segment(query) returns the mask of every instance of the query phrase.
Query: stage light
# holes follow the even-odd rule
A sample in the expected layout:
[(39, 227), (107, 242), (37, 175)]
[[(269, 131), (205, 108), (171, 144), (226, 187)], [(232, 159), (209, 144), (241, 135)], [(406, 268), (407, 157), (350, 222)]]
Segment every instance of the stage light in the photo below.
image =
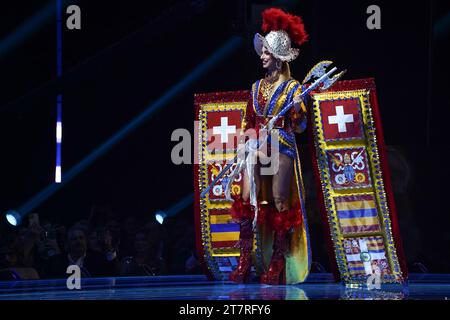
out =
[(62, 139), (62, 122), (58, 121), (56, 127), (56, 141), (57, 143), (61, 143)]
[(158, 223), (163, 224), (165, 218), (174, 216), (178, 214), (179, 213), (193, 202), (194, 195), (191, 193), (181, 199), (173, 205), (165, 210), (166, 211), (159, 211), (155, 213), (155, 219), (156, 219)]
[(56, 148), (55, 179), (55, 183), (61, 183), (62, 181), (62, 163), (61, 159), (62, 137), (62, 94), (57, 95), (57, 106), (56, 110), (57, 114), (56, 129)]
[(164, 220), (167, 216), (167, 214), (166, 213), (162, 211), (157, 211), (159, 212), (155, 213), (155, 217), (156, 221), (160, 224), (163, 224)]
[(6, 214), (6, 218), (8, 222), (9, 223), (14, 226), (17, 226), (21, 224), (22, 217), (21, 216), (18, 212), (13, 210), (8, 210)]
[(55, 183), (61, 183), (62, 181), (62, 177), (61, 166), (56, 166), (55, 171)]

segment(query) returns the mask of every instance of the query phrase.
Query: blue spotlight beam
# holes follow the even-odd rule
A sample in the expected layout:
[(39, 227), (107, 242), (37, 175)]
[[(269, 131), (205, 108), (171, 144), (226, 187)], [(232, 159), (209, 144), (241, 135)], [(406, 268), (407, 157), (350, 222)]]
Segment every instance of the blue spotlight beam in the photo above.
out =
[[(18, 27), (11, 33), (0, 41), (0, 58), (4, 56), (17, 47), (23, 42), (30, 36), (36, 32), (45, 25), (50, 22), (51, 22), (56, 10), (55, 6), (55, 2), (53, 0), (48, 2), (45, 6), (36, 13), (29, 19)], [(63, 6), (69, 3), (73, 4), (74, 3), (78, 2), (78, 0), (62, 0), (61, 6)]]
[(222, 60), (241, 46), (243, 42), (242, 38), (237, 36), (233, 36), (210, 57), (204, 61), (195, 68), (185, 77), (157, 100), (149, 105), (146, 110), (139, 115), (113, 135), (102, 144), (65, 173), (62, 178), (62, 182), (57, 184), (53, 183), (38, 193), (21, 206), (18, 210), (21, 215), (26, 215), (70, 181), (92, 163), (118, 143), (130, 133), (179, 94), (185, 90), (190, 85)]
[(166, 210), (164, 211), (167, 215), (168, 217), (173, 216), (177, 214), (182, 210), (184, 209), (192, 203), (193, 203), (194, 198), (194, 194), (192, 193), (183, 198), (172, 206)]

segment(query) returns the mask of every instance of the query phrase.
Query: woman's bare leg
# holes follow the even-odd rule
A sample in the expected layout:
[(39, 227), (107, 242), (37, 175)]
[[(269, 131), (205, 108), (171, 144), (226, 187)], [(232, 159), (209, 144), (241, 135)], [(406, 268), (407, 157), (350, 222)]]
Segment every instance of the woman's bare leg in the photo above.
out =
[[(249, 179), (246, 168), (244, 171), (244, 177), (243, 185), (242, 198), (244, 201), (248, 201), (250, 196), (250, 183)], [(254, 173), (256, 188), (256, 193), (258, 196), (260, 189), (260, 177), (259, 172), (260, 174), (260, 169), (259, 165), (255, 165), (254, 169)]]
[(279, 168), (277, 173), (273, 176), (272, 183), (272, 190), (274, 202), (275, 206), (279, 212), (284, 211), (289, 209), (289, 196), (291, 187), (291, 183), (294, 172), (293, 167), (293, 159), (288, 156), (284, 154), (280, 153), (279, 156)]

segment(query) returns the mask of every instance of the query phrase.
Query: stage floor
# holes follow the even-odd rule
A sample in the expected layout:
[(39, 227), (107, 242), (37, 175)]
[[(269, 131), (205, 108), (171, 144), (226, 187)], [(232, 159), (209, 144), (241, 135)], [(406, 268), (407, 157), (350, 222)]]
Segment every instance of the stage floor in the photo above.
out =
[(339, 299), (350, 300), (356, 299), (379, 300), (450, 300), (450, 274), (411, 274), (407, 285), (383, 285), (380, 290), (371, 290), (359, 288), (348, 288), (341, 284), (334, 282), (331, 274), (311, 274), (307, 282), (300, 285), (278, 286), (270, 286), (255, 284), (238, 285), (227, 282), (215, 282), (207, 281), (206, 277), (200, 275), (196, 276), (129, 277), (125, 278), (107, 278), (87, 279), (82, 281), (80, 290), (68, 290), (66, 286), (66, 280), (44, 280), (0, 282), (0, 300), (71, 300), (75, 299), (90, 300), (114, 299), (133, 300), (246, 300), (335, 300)]

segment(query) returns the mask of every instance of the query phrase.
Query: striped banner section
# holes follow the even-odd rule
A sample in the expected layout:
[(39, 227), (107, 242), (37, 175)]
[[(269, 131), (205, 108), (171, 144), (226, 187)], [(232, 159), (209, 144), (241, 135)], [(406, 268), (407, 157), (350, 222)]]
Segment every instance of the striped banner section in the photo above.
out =
[(351, 196), (341, 196), (335, 198), (335, 204), (341, 230), (342, 234), (381, 231), (378, 217), (378, 213), (375, 200), (373, 195), (353, 195)]
[(210, 215), (210, 228), (211, 234), (212, 248), (216, 249), (225, 248), (235, 247), (239, 239), (239, 234), (240, 228), (239, 224), (232, 222), (228, 222), (232, 219), (230, 214), (229, 209), (210, 209), (209, 213)]

